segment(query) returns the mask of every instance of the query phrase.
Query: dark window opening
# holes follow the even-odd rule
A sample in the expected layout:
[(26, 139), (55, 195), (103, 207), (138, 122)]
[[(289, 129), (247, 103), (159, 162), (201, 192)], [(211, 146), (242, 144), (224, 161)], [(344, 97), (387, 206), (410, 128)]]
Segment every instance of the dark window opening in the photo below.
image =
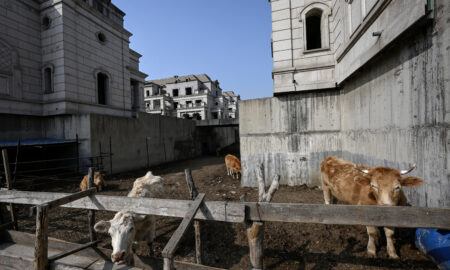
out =
[(218, 119), (218, 112), (213, 112), (212, 115), (213, 120), (214, 119)]
[(192, 101), (187, 101), (186, 103), (186, 107), (192, 107)]
[(198, 113), (194, 113), (193, 116), (194, 119), (198, 120), (202, 120), (201, 115)]
[(51, 21), (49, 17), (48, 16), (44, 16), (46, 17), (43, 17), (42, 22), (42, 26), (43, 24), (44, 29), (48, 29), (50, 27)]
[(156, 110), (160, 110), (161, 108), (161, 101), (159, 100), (154, 100), (153, 103), (153, 109)]
[(98, 104), (102, 104), (105, 105), (107, 104), (106, 100), (107, 96), (107, 87), (108, 87), (107, 83), (108, 77), (106, 74), (102, 73), (98, 73), (97, 76), (97, 82), (98, 100)]
[(306, 17), (306, 38), (307, 50), (309, 50), (318, 49), (322, 47), (321, 40), (321, 19), (322, 13), (319, 11), (314, 10), (312, 14)]
[(201, 102), (203, 101), (200, 100), (196, 100), (195, 102), (196, 106), (201, 106)]
[(132, 92), (131, 93), (132, 108), (134, 109), (138, 109), (140, 104), (139, 91), (139, 82), (135, 81), (136, 80), (131, 80), (130, 83), (130, 87)]
[(174, 98), (176, 96), (178, 96), (178, 91), (180, 90), (176, 89), (173, 89), (173, 94)]
[(102, 1), (96, 0), (93, 3), (94, 8), (101, 13), (103, 13), (103, 8), (104, 8), (102, 3), (100, 2)]
[(106, 37), (103, 33), (99, 32), (98, 34), (97, 32), (97, 39), (102, 43), (106, 42)]
[(177, 109), (178, 107), (178, 102), (174, 102), (173, 105), (174, 103), (174, 108)]
[(183, 118), (186, 119), (192, 119), (192, 117), (188, 114), (183, 114)]
[(150, 96), (150, 91), (148, 89), (146, 92), (146, 96)]
[(192, 95), (192, 89), (193, 88), (189, 87), (185, 89), (186, 91), (186, 95)]
[(44, 89), (45, 93), (49, 93), (53, 92), (52, 85), (52, 69), (49, 67), (48, 67), (44, 69)]

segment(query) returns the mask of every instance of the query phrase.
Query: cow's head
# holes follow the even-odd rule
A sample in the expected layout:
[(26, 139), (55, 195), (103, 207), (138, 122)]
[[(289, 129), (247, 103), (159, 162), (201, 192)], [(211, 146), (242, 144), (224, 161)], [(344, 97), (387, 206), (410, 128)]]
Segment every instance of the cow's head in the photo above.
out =
[(411, 176), (409, 177), (403, 177), (401, 176), (407, 174), (416, 168), (414, 164), (409, 170), (401, 170), (385, 167), (378, 167), (370, 169), (363, 169), (356, 167), (355, 168), (363, 174), (355, 176), (354, 181), (361, 185), (370, 185), (370, 195), (376, 200), (378, 205), (383, 205), (390, 206), (399, 205), (404, 198), (404, 195), (402, 191), (402, 186), (413, 187), (417, 187), (423, 183), (423, 179), (421, 178)]
[(95, 231), (99, 232), (104, 233), (108, 232), (112, 239), (111, 243), (113, 248), (113, 251), (111, 255), (111, 259), (113, 263), (120, 264), (129, 263), (131, 256), (131, 250), (134, 239), (136, 233), (135, 222), (140, 222), (143, 217), (132, 212), (128, 211), (119, 211), (114, 217), (114, 218), (108, 221), (100, 221), (96, 223), (94, 227)]

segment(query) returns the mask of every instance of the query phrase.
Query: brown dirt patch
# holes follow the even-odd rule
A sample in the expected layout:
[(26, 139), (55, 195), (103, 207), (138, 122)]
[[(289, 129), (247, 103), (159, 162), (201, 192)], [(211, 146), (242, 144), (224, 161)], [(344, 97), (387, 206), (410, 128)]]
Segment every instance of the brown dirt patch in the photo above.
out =
[[(369, 257), (366, 253), (367, 236), (365, 226), (348, 226), (309, 224), (266, 222), (264, 240), (264, 261), (265, 269), (387, 269), (438, 269), (415, 248), (413, 242), (414, 230), (396, 230), (397, 246), (401, 260), (392, 260), (388, 258), (384, 242), (379, 249), (376, 259)], [(200, 192), (206, 193), (206, 200), (217, 200), (238, 201), (241, 195), (246, 194), (248, 201), (257, 201), (257, 188), (241, 188), (239, 181), (227, 176), (225, 166), (222, 157), (204, 157), (196, 159), (163, 165), (150, 169), (156, 174), (164, 177), (166, 184), (167, 198), (180, 199), (188, 199), (188, 189), (185, 181), (184, 168), (191, 168), (196, 186)], [(206, 265), (230, 269), (249, 269), (248, 248), (244, 224), (235, 224), (219, 222), (202, 222), (202, 240), (204, 247), (204, 264)], [(88, 242), (87, 210), (59, 208), (51, 213), (49, 225), (50, 236), (73, 242), (83, 243)], [(312, 203), (323, 204), (322, 192), (318, 189), (312, 189), (305, 187), (293, 187), (281, 186), (274, 197), (273, 202)], [(119, 195), (126, 196), (136, 178), (145, 174), (145, 169), (106, 177), (108, 187), (100, 194)], [(152, 254), (158, 257), (179, 223), (180, 219), (159, 217), (157, 225), (157, 237), (152, 246)], [(176, 260), (181, 260), (194, 262), (194, 244), (193, 237), (185, 237), (177, 252)], [(20, 207), (19, 216), (20, 230), (34, 233), (35, 219), (28, 216), (28, 207)], [(78, 183), (70, 183), (45, 188), (41, 191), (68, 192), (78, 191)], [(115, 213), (98, 211), (95, 216), (97, 220), (111, 218)], [(111, 248), (109, 235), (98, 235), (102, 240), (101, 246)], [(149, 255), (149, 248), (142, 244), (137, 252), (141, 255)]]

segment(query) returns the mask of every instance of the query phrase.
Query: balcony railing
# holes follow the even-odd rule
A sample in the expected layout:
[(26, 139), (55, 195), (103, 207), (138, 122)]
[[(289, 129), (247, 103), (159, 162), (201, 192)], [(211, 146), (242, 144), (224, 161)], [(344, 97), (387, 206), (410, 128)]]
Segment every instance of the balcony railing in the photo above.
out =
[(178, 104), (177, 108), (175, 109), (179, 109), (194, 108), (198, 108), (205, 107), (206, 105), (205, 101), (200, 103), (196, 103), (182, 104)]

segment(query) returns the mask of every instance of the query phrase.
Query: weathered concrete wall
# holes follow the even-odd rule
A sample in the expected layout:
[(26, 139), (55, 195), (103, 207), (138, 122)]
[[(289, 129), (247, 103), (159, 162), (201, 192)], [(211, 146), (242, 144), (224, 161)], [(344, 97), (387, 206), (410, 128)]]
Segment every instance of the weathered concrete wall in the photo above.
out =
[(382, 165), (404, 169), (413, 163), (417, 163), (417, 168), (413, 174), (424, 178), (425, 182), (421, 187), (413, 189), (406, 188), (408, 197), (412, 204), (431, 207), (450, 206), (450, 181), (449, 177), (450, 159), (449, 149), (450, 141), (450, 90), (450, 18), (450, 2), (437, 1), (436, 10), (436, 18), (433, 25), (419, 25), (409, 31), (402, 41), (385, 51), (342, 85), (340, 90), (302, 93), (259, 100), (242, 101), (240, 118), (241, 152), (244, 171), (242, 180), (243, 186), (255, 185), (254, 167), (260, 162), (264, 162), (266, 175), (281, 174), (281, 183), (292, 185), (308, 184), (314, 185), (319, 183), (320, 173), (319, 165), (325, 156), (334, 154), (357, 163), (363, 163), (371, 166)]
[[(195, 123), (191, 120), (187, 120), (170, 117), (141, 113), (138, 118), (134, 119), (119, 117), (96, 115), (91, 115), (91, 120), (90, 124), (91, 132), (91, 150), (93, 154), (99, 154), (99, 149), (98, 142), (102, 142), (102, 150), (105, 151), (109, 143), (109, 135), (112, 140), (113, 164), (113, 168), (114, 172), (129, 170), (146, 167), (148, 162), (150, 166), (156, 165), (167, 162), (195, 157), (200, 152), (195, 140)], [(105, 166), (107, 171), (110, 166)], [(147, 149), (146, 142), (149, 144)], [(147, 150), (148, 152), (148, 161), (147, 158)]]
[[(240, 139), (236, 127), (232, 126), (219, 127), (196, 127), (195, 121), (163, 116), (140, 113), (138, 118), (132, 118), (87, 114), (40, 117), (17, 115), (0, 115), (0, 140), (34, 139), (43, 138), (71, 139), (75, 140), (77, 135), (80, 143), (79, 149), (80, 157), (87, 157), (99, 155), (99, 142), (101, 142), (103, 152), (109, 152), (109, 138), (111, 135), (113, 158), (113, 173), (147, 167), (147, 165), (153, 166), (168, 162), (196, 157), (202, 154), (215, 153), (216, 147), (222, 148), (231, 145)], [(104, 161), (104, 170), (109, 171), (109, 160)]]
[(321, 161), (325, 157), (332, 154), (338, 154), (341, 150), (340, 119), (340, 97), (338, 92), (310, 92), (310, 93), (290, 95), (281, 97), (241, 101), (240, 108), (240, 143), (243, 172), (242, 182), (244, 186), (252, 186), (256, 185), (255, 167), (263, 162), (266, 179), (272, 179), (273, 175), (280, 174), (280, 184), (293, 185), (305, 184), (316, 185), (320, 182), (320, 175), (317, 169)]

